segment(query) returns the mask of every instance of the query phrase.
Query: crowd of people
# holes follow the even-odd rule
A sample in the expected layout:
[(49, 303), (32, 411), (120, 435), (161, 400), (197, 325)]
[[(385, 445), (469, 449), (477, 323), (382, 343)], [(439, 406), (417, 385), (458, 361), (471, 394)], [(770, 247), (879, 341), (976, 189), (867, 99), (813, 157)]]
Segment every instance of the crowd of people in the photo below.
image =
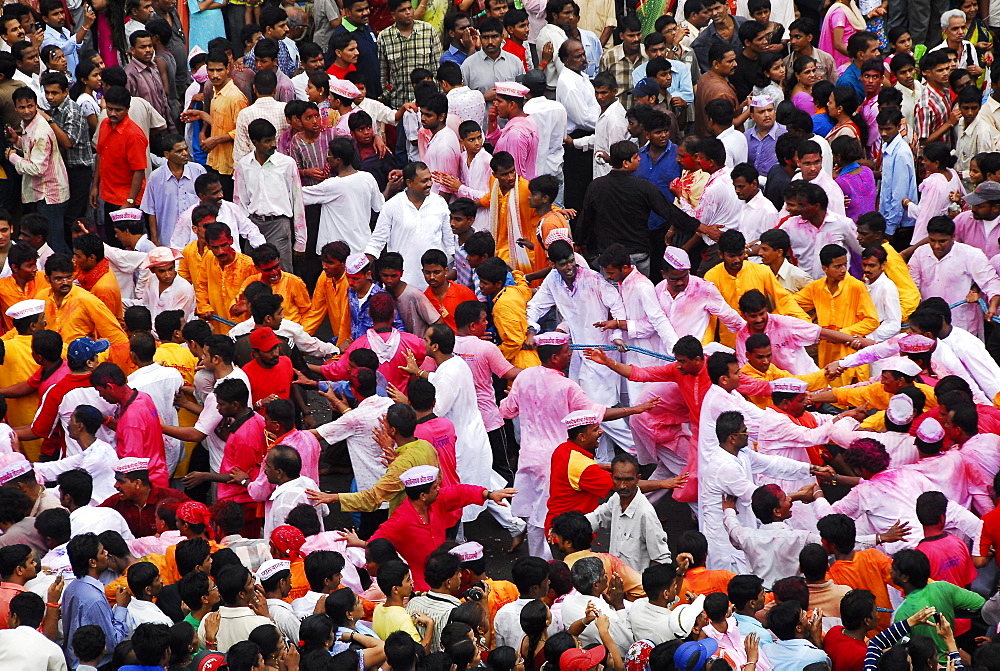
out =
[(798, 3), (787, 0), (335, 0), (312, 1), (26, 0), (0, 9), (0, 115), (5, 125), (0, 194), (0, 668), (29, 671), (449, 671), (723, 671), (1000, 670), (1000, 71), (992, 62), (1000, 9), (974, 0)]

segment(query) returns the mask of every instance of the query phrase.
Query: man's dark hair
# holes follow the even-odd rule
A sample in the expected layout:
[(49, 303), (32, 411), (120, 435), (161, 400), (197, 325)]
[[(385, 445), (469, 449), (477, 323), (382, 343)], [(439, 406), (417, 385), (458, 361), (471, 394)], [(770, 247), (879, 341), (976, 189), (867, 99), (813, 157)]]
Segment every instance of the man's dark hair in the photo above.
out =
[(136, 562), (129, 567), (126, 573), (126, 577), (129, 589), (134, 596), (139, 597), (144, 597), (146, 588), (150, 587), (159, 575), (159, 570), (155, 564), (148, 562)]
[(868, 589), (851, 589), (840, 601), (841, 620), (845, 630), (856, 630), (864, 626), (864, 620), (871, 617), (876, 604), (874, 596)]
[(194, 569), (203, 564), (211, 553), (211, 548), (207, 540), (201, 536), (180, 541), (176, 546), (175, 555), (175, 560), (179, 574), (183, 576), (193, 571)]
[(413, 408), (407, 404), (399, 403), (395, 403), (386, 410), (386, 422), (403, 437), (408, 437), (412, 436), (417, 424), (417, 418)]
[(659, 599), (663, 592), (669, 588), (676, 578), (676, 568), (674, 564), (652, 564), (643, 571), (641, 577), (643, 589), (648, 597), (652, 599)]
[(526, 598), (532, 587), (540, 586), (550, 575), (549, 564), (543, 558), (532, 556), (525, 556), (517, 559), (511, 569), (512, 580), (522, 598)]
[(689, 530), (684, 533), (681, 538), (677, 548), (678, 554), (683, 553), (687, 553), (691, 554), (693, 559), (692, 567), (704, 566), (708, 552), (708, 541), (704, 534), (696, 530)]
[(244, 591), (250, 572), (246, 567), (240, 564), (227, 566), (219, 572), (215, 579), (223, 605), (229, 606), (233, 606), (238, 603), (240, 593)]
[(751, 574), (742, 574), (733, 577), (728, 583), (727, 592), (729, 599), (737, 611), (742, 610), (752, 601), (759, 597), (763, 586), (763, 580), (758, 576)]
[(774, 522), (773, 510), (780, 505), (780, 500), (777, 493), (782, 492), (777, 485), (771, 484), (765, 484), (755, 489), (751, 496), (751, 509), (755, 516), (761, 523), (766, 524)]
[(801, 607), (798, 601), (784, 601), (775, 605), (768, 613), (766, 625), (774, 634), (777, 638), (783, 641), (794, 639), (797, 635), (797, 628), (800, 623)]
[(808, 543), (800, 550), (799, 557), (799, 567), (807, 582), (822, 582), (825, 578), (828, 568), (828, 559), (826, 550), (819, 543)]
[(948, 500), (942, 492), (938, 491), (928, 491), (920, 494), (916, 501), (916, 514), (919, 522), (924, 526), (937, 526), (945, 516), (948, 505)]
[(212, 357), (220, 356), (225, 364), (231, 365), (235, 355), (235, 344), (233, 340), (227, 336), (219, 334), (214, 334), (207, 338), (204, 347), (207, 347)]
[(574, 551), (579, 551), (589, 549), (593, 541), (593, 532), (589, 522), (582, 512), (574, 510), (559, 515), (552, 520), (551, 529), (553, 533), (561, 537), (573, 547)]
[(495, 255), (495, 241), (492, 235), (489, 231), (475, 231), (465, 243), (463, 247), (468, 255), (483, 256), (491, 257)]
[[(62, 494), (69, 496), (75, 506), (81, 507), (89, 505), (92, 497), (93, 487), (93, 477), (89, 472), (83, 469), (78, 468), (61, 473), (56, 479)], [(74, 414), (80, 422), (79, 416), (80, 408), (89, 406), (78, 406)]]
[[(98, 555), (101, 544), (96, 533), (85, 533), (72, 537), (67, 546), (67, 553), (73, 573), (78, 579), (88, 575), (90, 560), (96, 560)], [(5, 508), (2, 495), (5, 488), (0, 488), (0, 511)], [(25, 495), (18, 490), (13, 490), (19, 493), (27, 499)], [(0, 518), (0, 522), (5, 521)]]
[(102, 628), (97, 625), (84, 625), (77, 628), (72, 636), (71, 643), (74, 654), (81, 662), (89, 662), (98, 661), (103, 655), (106, 649), (106, 636)]
[(409, 572), (409, 567), (400, 560), (390, 560), (380, 564), (377, 573), (377, 578), (380, 589), (387, 595), (390, 595), (393, 588), (401, 586), (406, 576)]
[(307, 555), (304, 564), (304, 571), (311, 590), (317, 592), (324, 592), (325, 580), (330, 579), (342, 572), (345, 566), (345, 559), (340, 553), (329, 550), (316, 550)]
[(853, 551), (856, 540), (856, 526), (854, 520), (846, 515), (835, 513), (821, 518), (817, 523), (817, 528), (822, 539), (832, 545), (842, 554), (848, 554)]
[(299, 477), (302, 466), (302, 460), (298, 451), (294, 448), (287, 445), (283, 445), (279, 444), (272, 447), (270, 451), (273, 455), (272, 461), (274, 469), (282, 471), (289, 479), (293, 480)]
[(431, 553), (426, 560), (425, 569), (425, 580), (431, 588), (439, 588), (443, 586), (445, 582), (454, 576), (460, 569), (460, 561), (459, 557), (443, 550), (438, 550)]
[[(717, 420), (716, 431), (716, 436), (719, 442), (723, 443), (731, 436), (737, 433), (744, 424), (744, 418), (741, 412), (734, 411), (728, 411), (721, 413)], [(728, 355), (733, 357), (735, 360), (735, 355)]]
[(210, 579), (208, 575), (199, 571), (190, 571), (182, 577), (178, 584), (178, 593), (181, 600), (188, 608), (192, 612), (198, 610), (202, 607), (202, 598), (208, 595), (211, 587)]
[(910, 584), (917, 589), (923, 588), (928, 583), (931, 573), (930, 563), (927, 555), (916, 549), (905, 549), (897, 552), (893, 557), (892, 568), (895, 572), (908, 578)]
[(0, 548), (0, 579), (7, 581), (14, 573), (17, 568), (25, 565), (32, 552), (32, 548), (25, 544), (12, 544)]
[(35, 629), (39, 628), (44, 617), (45, 607), (45, 603), (42, 598), (33, 592), (27, 591), (16, 594), (9, 602), (9, 614), (17, 616), (21, 626), (25, 626)]

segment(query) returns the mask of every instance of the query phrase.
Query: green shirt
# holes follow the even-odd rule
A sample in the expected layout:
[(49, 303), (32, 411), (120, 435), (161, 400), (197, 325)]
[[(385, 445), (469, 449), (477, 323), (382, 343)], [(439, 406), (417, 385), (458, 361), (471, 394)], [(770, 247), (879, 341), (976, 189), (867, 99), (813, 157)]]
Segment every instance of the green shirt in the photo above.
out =
[[(926, 607), (935, 607), (939, 615), (944, 615), (954, 627), (955, 610), (978, 610), (984, 605), (985, 599), (977, 593), (959, 587), (947, 581), (935, 581), (906, 595), (904, 602), (894, 613), (892, 622), (898, 622), (908, 618)], [(913, 628), (913, 635), (927, 636), (934, 640), (943, 660), (947, 647), (944, 641), (938, 635), (934, 626), (927, 625), (919, 625)]]
[(368, 490), (354, 493), (340, 493), (339, 500), (341, 510), (345, 512), (370, 512), (378, 509), (384, 501), (388, 501), (390, 514), (402, 501), (405, 495), (405, 489), (399, 477), (407, 470), (418, 465), (429, 465), (439, 467), (437, 451), (428, 441), (418, 439), (413, 442), (396, 447), (397, 457), (388, 467), (384, 475)]
[[(197, 633), (200, 623), (199, 619), (194, 617), (191, 613), (188, 613), (183, 619), (182, 621), (191, 624)], [(200, 652), (204, 649), (199, 646), (198, 652)]]

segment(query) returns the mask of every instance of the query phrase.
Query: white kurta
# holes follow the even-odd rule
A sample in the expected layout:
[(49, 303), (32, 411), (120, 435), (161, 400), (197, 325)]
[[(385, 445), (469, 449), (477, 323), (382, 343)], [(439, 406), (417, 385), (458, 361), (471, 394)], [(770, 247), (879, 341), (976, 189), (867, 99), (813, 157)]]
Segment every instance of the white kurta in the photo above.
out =
[(327, 243), (340, 240), (346, 241), (353, 253), (363, 251), (371, 235), (370, 222), (372, 212), (381, 212), (385, 201), (374, 177), (368, 172), (359, 171), (343, 177), (331, 177), (315, 185), (302, 187), (304, 205), (321, 204), (319, 227), (317, 233), (316, 250), (321, 250)]
[[(699, 471), (699, 528), (708, 540), (708, 557), (706, 565), (708, 569), (724, 569), (739, 573), (744, 572), (746, 560), (742, 552), (734, 548), (723, 525), (722, 496), (727, 495), (736, 497), (737, 516), (742, 526), (752, 526), (757, 523), (750, 508), (751, 495), (756, 488), (754, 475), (763, 474), (788, 480), (809, 477), (809, 464), (778, 456), (766, 455), (744, 447), (736, 456), (728, 453), (716, 443), (715, 449), (718, 454)], [(708, 433), (703, 426), (702, 434)]]
[(947, 337), (943, 341), (960, 361), (975, 383), (974, 390), (977, 385), (985, 395), (987, 404), (991, 404), (1000, 392), (1000, 367), (987, 351), (981, 339), (956, 324)]
[(105, 441), (97, 438), (88, 448), (73, 455), (59, 460), (47, 462), (41, 461), (35, 463), (33, 467), (37, 475), (49, 482), (55, 481), (61, 473), (76, 469), (82, 469), (91, 474), (93, 483), (92, 496), (92, 503), (98, 505), (116, 493), (115, 487), (114, 468), (117, 462), (118, 458), (115, 448)]
[(717, 317), (731, 332), (736, 333), (745, 325), (745, 320), (725, 301), (715, 284), (691, 274), (687, 288), (676, 296), (671, 296), (665, 280), (656, 285), (656, 293), (661, 306), (678, 337), (689, 335), (703, 341), (712, 316)]
[[(671, 353), (678, 336), (659, 303), (656, 293), (656, 288), (648, 278), (634, 268), (631, 273), (624, 279), (619, 288), (627, 318), (627, 334), (624, 341), (630, 345), (662, 353)], [(632, 365), (647, 366), (662, 363), (657, 359), (633, 352), (627, 352), (624, 356), (624, 361)]]
[[(982, 293), (991, 298), (1000, 292), (1000, 279), (983, 252), (977, 248), (956, 242), (943, 258), (937, 259), (929, 245), (918, 247), (911, 257), (908, 264), (910, 272), (923, 298), (940, 297), (950, 305), (965, 300), (974, 283)], [(964, 329), (980, 339), (983, 335), (984, 315), (978, 304), (965, 303), (952, 309), (952, 324)]]
[(699, 474), (706, 464), (721, 454), (716, 432), (717, 419), (724, 411), (735, 411), (742, 413), (751, 441), (755, 442), (758, 438), (758, 427), (764, 411), (748, 401), (737, 391), (728, 392), (716, 384), (711, 384), (702, 401), (699, 423), (698, 451)]
[(879, 342), (886, 340), (899, 333), (902, 320), (901, 307), (898, 289), (884, 272), (873, 282), (865, 281), (879, 317), (880, 326), (866, 337)]
[(852, 417), (844, 417), (832, 425), (830, 436), (830, 442), (845, 448), (850, 446), (855, 440), (863, 438), (874, 438), (885, 447), (890, 457), (890, 468), (916, 463), (920, 456), (915, 444), (915, 437), (908, 433), (891, 431), (881, 432), (874, 436), (871, 431), (859, 431), (860, 422)]
[(183, 310), (186, 321), (191, 321), (194, 317), (196, 306), (196, 298), (193, 286), (180, 275), (176, 275), (172, 284), (163, 291), (159, 292), (159, 281), (154, 275), (147, 283), (143, 290), (141, 304), (149, 309), (154, 323), (156, 318), (161, 312), (171, 310)]
[[(176, 426), (178, 422), (177, 410), (174, 406), (174, 397), (184, 384), (184, 380), (177, 369), (155, 363), (138, 369), (127, 377), (129, 386), (150, 395), (163, 422), (168, 425)], [(180, 460), (182, 447), (180, 439), (164, 436), (168, 474), (172, 474)], [(183, 279), (178, 276), (177, 280)]]
[[(827, 443), (834, 423), (833, 416), (816, 413), (809, 413), (817, 420), (818, 426), (814, 428), (808, 428), (794, 423), (791, 417), (769, 406), (764, 411), (759, 424), (757, 443), (757, 448), (760, 453), (782, 456), (807, 464), (811, 462), (806, 448)], [(808, 477), (791, 480), (775, 480), (768, 477), (767, 482), (776, 484), (787, 493), (792, 493), (804, 486), (814, 483), (814, 478)], [(760, 484), (767, 484), (761, 480)]]
[[(476, 402), (476, 394), (472, 372), (468, 365), (461, 357), (453, 356), (438, 366), (437, 370), (429, 375), (429, 380), (434, 384), (436, 391), (435, 414), (451, 420), (454, 425), (457, 438), (456, 447), (456, 467), (460, 480), (464, 484), (491, 488), (492, 456), (488, 435)], [(468, 505), (463, 512), (463, 521), (472, 521), (483, 511), (483, 505)]]
[(422, 275), (420, 259), (423, 253), (430, 249), (442, 250), (449, 258), (454, 254), (454, 236), (450, 227), (450, 214), (447, 203), (441, 196), (432, 193), (424, 200), (419, 210), (408, 198), (405, 190), (386, 202), (364, 252), (378, 258), (384, 249), (401, 253), (404, 259), (403, 281), (422, 291), (428, 287)]
[[(364, 399), (356, 408), (336, 419), (317, 428), (320, 438), (331, 444), (345, 439), (357, 485), (357, 491), (369, 490), (385, 472), (386, 468), (381, 461), (382, 453), (381, 447), (374, 440), (372, 432), (380, 423), (387, 410), (394, 402), (388, 397), (373, 396)], [(389, 504), (383, 503), (381, 507), (387, 508)]]

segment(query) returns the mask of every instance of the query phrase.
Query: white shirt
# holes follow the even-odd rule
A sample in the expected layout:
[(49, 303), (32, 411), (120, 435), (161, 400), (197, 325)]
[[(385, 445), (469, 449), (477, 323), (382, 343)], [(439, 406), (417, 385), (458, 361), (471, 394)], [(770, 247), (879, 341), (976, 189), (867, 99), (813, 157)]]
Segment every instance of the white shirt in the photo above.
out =
[(185, 321), (191, 321), (194, 317), (196, 306), (196, 298), (193, 286), (185, 279), (179, 275), (176, 275), (171, 285), (160, 293), (159, 282), (154, 276), (144, 289), (141, 304), (149, 309), (154, 323), (157, 316), (162, 312), (170, 310), (182, 310), (185, 314)]
[(716, 384), (711, 384), (703, 399), (699, 421), (699, 431), (698, 448), (699, 470), (709, 461), (714, 460), (720, 453), (719, 442), (716, 436), (716, 423), (719, 415), (727, 411), (736, 411), (742, 413), (749, 432), (750, 440), (757, 441), (759, 423), (764, 411), (748, 401), (737, 391), (728, 392)]
[(218, 411), (216, 396), (214, 392), (214, 387), (220, 382), (227, 379), (241, 379), (250, 389), (250, 383), (248, 377), (239, 367), (234, 365), (232, 372), (222, 378), (217, 379), (213, 387), (213, 392), (208, 394), (205, 398), (204, 407), (196, 422), (194, 428), (207, 435), (203, 442), (209, 454), (211, 471), (219, 472), (223, 455), (225, 440), (218, 437), (215, 431), (222, 419)]
[[(386, 468), (381, 461), (382, 451), (372, 436), (372, 430), (379, 425), (389, 406), (393, 405), (393, 400), (387, 397), (373, 396), (363, 399), (357, 407), (331, 422), (322, 425), (317, 428), (320, 437), (330, 445), (345, 439), (353, 468), (358, 491), (368, 490), (385, 474)], [(387, 508), (389, 503), (383, 503), (381, 508)]]
[[(233, 239), (233, 248), (238, 252), (242, 253), (239, 241), (241, 237), (246, 237), (252, 247), (258, 247), (266, 242), (258, 227), (249, 220), (242, 209), (230, 201), (222, 200), (219, 204), (219, 213), (216, 220), (229, 226)], [(183, 211), (178, 217), (169, 243), (170, 247), (181, 250), (189, 243), (196, 240), (196, 235), (192, 229), (191, 215), (197, 204)]]
[[(678, 336), (659, 303), (653, 283), (636, 268), (620, 284), (619, 289), (628, 319), (626, 341), (630, 345), (657, 352), (671, 352)], [(625, 356), (625, 362), (634, 365), (652, 365), (657, 362), (648, 356), (629, 351)]]
[(16, 669), (20, 671), (67, 671), (68, 667), (62, 648), (36, 630), (26, 626), (20, 626), (14, 629), (0, 630), (0, 666), (6, 669)]
[(635, 640), (648, 639), (655, 645), (676, 639), (671, 631), (668, 622), (670, 609), (649, 603), (648, 597), (643, 597), (633, 602), (628, 612), (629, 623)]
[(78, 508), (70, 513), (71, 531), (71, 537), (90, 532), (98, 534), (108, 530), (117, 531), (126, 542), (135, 538), (122, 515), (116, 510), (112, 508), (99, 507), (99, 505), (91, 505)]
[(420, 257), (429, 249), (440, 249), (449, 259), (454, 253), (454, 237), (450, 225), (450, 214), (447, 203), (441, 196), (432, 193), (425, 198), (419, 209), (410, 201), (405, 190), (386, 201), (364, 252), (376, 258), (380, 256), (383, 248), (400, 253), (404, 259), (403, 281), (422, 291), (427, 287), (421, 268)]
[(564, 67), (559, 75), (556, 90), (556, 101), (562, 104), (567, 112), (567, 133), (571, 133), (578, 129), (593, 131), (601, 113), (600, 105), (596, 101), (593, 85), (585, 73), (579, 73)]
[(316, 604), (323, 595), (322, 593), (316, 592), (309, 590), (305, 595), (293, 600), (291, 606), (293, 611), (297, 617), (301, 620), (308, 616), (313, 614), (315, 609)]
[(59, 460), (47, 462), (40, 461), (33, 464), (34, 471), (46, 481), (55, 481), (60, 473), (80, 468), (91, 474), (93, 480), (92, 503), (98, 505), (116, 493), (114, 486), (115, 482), (113, 469), (117, 462), (118, 458), (114, 447), (104, 440), (96, 439), (87, 449), (80, 451), (73, 455)]
[(726, 151), (726, 160), (725, 169), (730, 172), (736, 165), (747, 162), (748, 150), (748, 143), (745, 135), (731, 126), (718, 135), (716, 139), (720, 140), (724, 144)]
[[(303, 503), (311, 503), (306, 494), (306, 490), (318, 490), (320, 486), (313, 480), (305, 476), (300, 476), (295, 479), (278, 485), (272, 493), (265, 506), (264, 538), (270, 538), (272, 532), (275, 528), (284, 524), (289, 512), (296, 506)], [(321, 530), (323, 529), (323, 519), (328, 511), (326, 504), (322, 504), (316, 508)]]
[[(699, 221), (708, 222), (720, 225), (726, 230), (740, 227), (743, 217), (743, 203), (737, 197), (728, 169), (720, 169), (710, 175), (704, 187), (700, 201), (694, 215)], [(702, 239), (710, 246), (716, 243), (703, 234)]]
[[(878, 433), (877, 439), (885, 448), (890, 457), (890, 468), (895, 468), (903, 465), (915, 463), (919, 460), (920, 456), (915, 444), (915, 437), (906, 432), (885, 431)], [(830, 433), (830, 442), (848, 448), (856, 439), (873, 437), (871, 431), (859, 431), (860, 422), (852, 417), (843, 417), (832, 425)]]
[(322, 204), (316, 244), (316, 249), (321, 250), (327, 243), (339, 240), (346, 241), (353, 253), (364, 249), (371, 235), (370, 221), (372, 212), (381, 212), (385, 200), (374, 177), (368, 172), (358, 171), (350, 175), (331, 177), (315, 185), (303, 187), (302, 192), (304, 205)]
[[(525, 634), (520, 624), (520, 614), (524, 607), (534, 599), (520, 597), (514, 601), (501, 606), (494, 617), (493, 627), (494, 633), (494, 648), (506, 645), (517, 649)], [(561, 620), (553, 613), (552, 622), (548, 628), (550, 636), (564, 629)]]
[(608, 500), (586, 515), (595, 533), (603, 527), (610, 527), (610, 539), (609, 554), (617, 557), (641, 574), (653, 562), (661, 564), (668, 563), (671, 557), (666, 534), (654, 508), (642, 492), (637, 492), (623, 511), (618, 492), (613, 493)]
[(758, 189), (754, 197), (747, 201), (742, 201), (741, 218), (738, 228), (743, 234), (748, 243), (759, 240), (761, 233), (777, 226), (779, 221), (778, 212), (771, 201), (763, 195), (762, 191)]
[(613, 103), (605, 110), (601, 111), (596, 124), (594, 134), (573, 140), (573, 145), (578, 149), (585, 151), (592, 150), (594, 154), (593, 161), (593, 179), (609, 174), (612, 166), (604, 158), (599, 158), (597, 152), (609, 153), (611, 145), (619, 141), (629, 140), (630, 136), (624, 108), (616, 98)]
[(132, 621), (132, 629), (141, 624), (147, 623), (164, 624), (168, 626), (173, 626), (173, 621), (151, 601), (143, 601), (133, 597), (130, 602), (127, 608), (130, 620)]
[(943, 341), (962, 363), (965, 368), (991, 403), (1000, 393), (1000, 367), (987, 351), (982, 340), (976, 337), (966, 329), (953, 325), (950, 333)]
[[(811, 462), (806, 448), (826, 444), (830, 439), (834, 416), (816, 413), (811, 413), (818, 425), (816, 428), (809, 428), (795, 423), (790, 416), (769, 406), (764, 411), (759, 423), (757, 443), (757, 450), (762, 453), (781, 456), (805, 463)], [(786, 492), (791, 493), (802, 487), (813, 483), (814, 479), (808, 477), (792, 480), (776, 480), (770, 477), (767, 482), (776, 484)]]
[[(620, 611), (616, 610), (602, 598), (584, 595), (574, 590), (563, 598), (561, 614), (564, 622), (575, 622), (585, 616), (587, 604), (593, 604), (601, 615), (607, 615), (610, 621), (609, 633), (623, 656), (627, 653), (628, 649), (634, 641), (626, 610)], [(601, 643), (600, 637), (595, 623), (591, 622), (579, 637), (580, 642), (584, 647)]]
[(692, 335), (700, 341), (705, 336), (711, 317), (716, 316), (731, 332), (736, 333), (745, 326), (745, 320), (725, 301), (715, 284), (690, 274), (688, 286), (676, 296), (671, 296), (665, 280), (656, 285), (656, 293), (660, 304), (678, 336)]
[[(965, 299), (973, 283), (977, 284), (982, 293), (991, 298), (1000, 292), (1000, 279), (983, 252), (979, 249), (956, 241), (950, 250), (939, 260), (928, 245), (918, 247), (911, 257), (908, 264), (910, 272), (923, 298), (940, 297), (950, 305)], [(965, 330), (978, 338), (982, 337), (984, 326), (984, 315), (978, 304), (964, 304), (952, 309), (952, 324)]]
[(789, 236), (793, 253), (798, 261), (799, 266), (814, 279), (824, 278), (825, 274), (820, 263), (820, 252), (825, 245), (832, 244), (840, 245), (860, 256), (861, 250), (857, 238), (856, 224), (841, 213), (837, 213), (831, 208), (826, 211), (826, 216), (821, 226), (818, 228), (800, 216), (788, 217), (780, 226)]
[(553, 47), (553, 57), (545, 69), (547, 87), (551, 89), (556, 88), (558, 79), (565, 67), (558, 55), (559, 48), (563, 42), (567, 40), (567, 35), (563, 29), (554, 24), (546, 23), (538, 32), (533, 42), (540, 60), (544, 45), (551, 42)]
[(871, 298), (876, 308), (880, 321), (879, 327), (867, 336), (874, 341), (884, 341), (900, 332), (902, 317), (898, 290), (895, 284), (887, 276), (884, 272), (872, 283), (865, 280)]
[[(817, 177), (811, 182), (823, 188), (827, 195), (828, 199), (828, 210), (841, 216), (846, 216), (846, 209), (843, 191), (830, 174), (823, 170), (821, 170)], [(801, 173), (798, 173), (793, 179), (801, 179)]]
[(141, 267), (147, 260), (148, 252), (122, 249), (104, 244), (105, 256), (119, 284), (123, 300), (126, 306), (136, 304), (134, 300), (142, 298), (147, 283), (152, 274), (149, 270)]
[(564, 157), (564, 150), (563, 141), (566, 136), (567, 122), (568, 117), (566, 109), (562, 103), (543, 97), (529, 99), (524, 105), (523, 109), (534, 121), (538, 130), (539, 145), (536, 162), (536, 171), (538, 175), (547, 174), (561, 177)]
[(275, 625), (288, 640), (298, 641), (300, 619), (295, 613), (291, 605), (281, 599), (269, 598), (267, 600), (268, 610)]
[[(492, 460), (488, 435), (477, 402), (473, 374), (468, 364), (460, 356), (453, 356), (438, 366), (437, 370), (428, 376), (436, 390), (435, 413), (440, 417), (451, 420), (454, 425), (457, 440), (455, 448), (457, 472), (461, 483), (491, 488)], [(482, 505), (467, 505), (463, 511), (463, 521), (473, 521), (482, 511)]]
[[(301, 325), (287, 318), (283, 318), (279, 327), (274, 330), (277, 336), (287, 339), (297, 348), (305, 354), (317, 357), (326, 358), (340, 352), (336, 345), (318, 339), (306, 333)], [(234, 340), (243, 335), (247, 335), (257, 326), (252, 318), (239, 323), (230, 329), (229, 334)]]
[(263, 216), (282, 216), (291, 218), (293, 222), (294, 240), (293, 251), (306, 252), (306, 232), (304, 208), (297, 163), (291, 158), (275, 151), (262, 165), (257, 159), (255, 154), (249, 154), (234, 164), (234, 203), (242, 208), (247, 215), (252, 214)]
[[(232, 159), (235, 163), (245, 156), (254, 152), (254, 147), (249, 137), (248, 127), (251, 122), (257, 119), (265, 119), (275, 126), (277, 138), (281, 136), (288, 126), (284, 113), (285, 103), (277, 100), (272, 96), (262, 96), (247, 107), (239, 111), (236, 120), (232, 150)], [(303, 81), (303, 94), (305, 85)]]
[[(166, 425), (177, 426), (177, 410), (174, 406), (174, 396), (184, 385), (183, 377), (177, 369), (163, 366), (155, 362), (150, 365), (139, 368), (127, 377), (129, 386), (150, 395), (162, 420)], [(164, 436), (168, 472), (172, 473), (180, 459), (182, 446), (180, 439)], [(183, 278), (176, 276), (175, 283)]]
[[(745, 558), (742, 552), (733, 547), (724, 528), (721, 502), (724, 494), (737, 497), (736, 510), (740, 523), (751, 527), (757, 523), (750, 508), (751, 495), (756, 488), (754, 475), (760, 474), (787, 479), (803, 478), (808, 476), (811, 465), (782, 457), (763, 454), (744, 447), (736, 456), (720, 448), (716, 439), (716, 455), (703, 467), (699, 467), (699, 490), (698, 495), (699, 517), (699, 529), (707, 537), (709, 549), (706, 566), (710, 569), (725, 569), (740, 573), (744, 572)], [(707, 431), (703, 424), (700, 431), (704, 435)]]
[[(62, 428), (65, 436), (65, 456), (72, 456), (82, 453), (83, 449), (76, 440), (69, 436), (68, 423), (70, 418), (77, 407), (84, 404), (91, 405), (99, 410), (105, 418), (114, 416), (117, 410), (117, 405), (110, 404), (103, 399), (93, 387), (81, 387), (70, 391), (65, 394), (60, 402), (57, 410)], [(95, 436), (99, 439), (115, 447), (117, 441), (116, 434), (106, 425), (102, 425)], [(50, 393), (54, 386), (45, 392)], [(42, 402), (38, 407), (42, 408)]]

